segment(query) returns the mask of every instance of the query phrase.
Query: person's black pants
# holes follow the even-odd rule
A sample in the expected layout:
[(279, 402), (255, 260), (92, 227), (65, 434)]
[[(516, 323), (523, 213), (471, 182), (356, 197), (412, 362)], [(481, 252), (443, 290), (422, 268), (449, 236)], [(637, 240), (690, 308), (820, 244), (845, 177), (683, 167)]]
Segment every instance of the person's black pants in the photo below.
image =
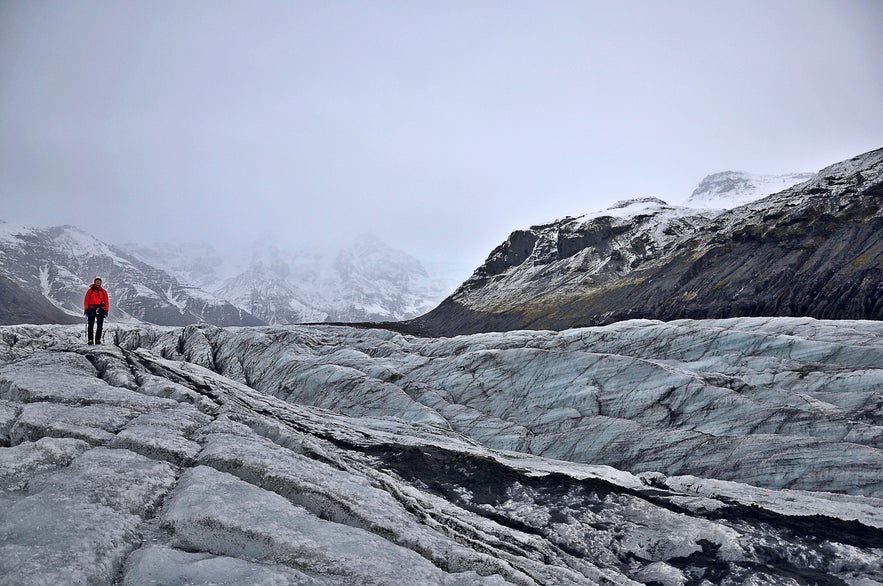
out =
[[(87, 319), (87, 337), (91, 342), (93, 339), (95, 344), (100, 344), (102, 334), (105, 312), (97, 309), (90, 309), (86, 311)], [(93, 328), (94, 330), (94, 337), (93, 334)]]

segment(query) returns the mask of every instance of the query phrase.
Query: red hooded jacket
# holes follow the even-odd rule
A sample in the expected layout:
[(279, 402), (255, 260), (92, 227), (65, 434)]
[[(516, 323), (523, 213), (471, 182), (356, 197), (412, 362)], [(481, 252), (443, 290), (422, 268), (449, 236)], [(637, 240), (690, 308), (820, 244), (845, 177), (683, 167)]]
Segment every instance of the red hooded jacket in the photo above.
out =
[(87, 291), (84, 300), (84, 310), (87, 310), (91, 307), (98, 307), (106, 311), (109, 311), (109, 297), (107, 291), (100, 286), (97, 286), (93, 283)]

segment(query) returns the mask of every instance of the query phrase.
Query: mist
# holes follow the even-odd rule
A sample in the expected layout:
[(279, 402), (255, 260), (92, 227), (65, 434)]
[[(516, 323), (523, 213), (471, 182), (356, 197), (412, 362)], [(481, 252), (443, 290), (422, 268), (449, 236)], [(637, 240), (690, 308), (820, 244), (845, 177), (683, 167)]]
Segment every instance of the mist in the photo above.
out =
[(205, 242), (221, 247), (242, 246), (267, 236), (288, 246), (332, 247), (356, 233), (367, 232), (421, 259), (476, 265), (514, 229), (605, 208), (618, 200), (647, 195), (682, 203), (706, 174), (732, 169), (761, 173), (805, 172), (881, 146), (883, 138), (883, 3), (838, 0), (823, 2), (411, 2), (15, 2), (0, 3), (0, 219), (29, 226), (73, 224), (108, 242)]

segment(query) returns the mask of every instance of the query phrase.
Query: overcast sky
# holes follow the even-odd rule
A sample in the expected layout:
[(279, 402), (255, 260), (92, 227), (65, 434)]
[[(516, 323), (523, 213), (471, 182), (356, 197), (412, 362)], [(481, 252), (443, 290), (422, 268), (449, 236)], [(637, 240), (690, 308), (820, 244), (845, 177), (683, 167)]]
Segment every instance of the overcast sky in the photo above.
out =
[(424, 260), (445, 258), (475, 266), (514, 229), (601, 209), (620, 199), (652, 195), (680, 204), (706, 174), (731, 169), (762, 173), (810, 171), (883, 145), (883, 2), (876, 0), (639, 2), (470, 0), (458, 1), (77, 1), (1, 0), (0, 13), (0, 219), (29, 226), (74, 224), (110, 243), (168, 241), (249, 242), (267, 231), (290, 243), (364, 230)]

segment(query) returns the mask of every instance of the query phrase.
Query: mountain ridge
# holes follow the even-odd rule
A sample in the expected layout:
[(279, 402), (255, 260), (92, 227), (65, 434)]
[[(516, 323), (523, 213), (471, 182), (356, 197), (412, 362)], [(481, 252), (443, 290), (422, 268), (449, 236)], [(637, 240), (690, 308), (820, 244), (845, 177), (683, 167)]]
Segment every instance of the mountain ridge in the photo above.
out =
[(431, 312), (405, 324), (403, 330), (433, 336), (517, 329), (557, 329), (610, 323), (625, 319), (724, 318), (742, 316), (808, 316), (822, 318), (883, 319), (883, 211), (883, 148), (824, 168), (810, 180), (748, 204), (721, 211), (670, 206), (659, 200), (627, 205), (581, 218), (570, 218), (513, 232), (457, 291)]

